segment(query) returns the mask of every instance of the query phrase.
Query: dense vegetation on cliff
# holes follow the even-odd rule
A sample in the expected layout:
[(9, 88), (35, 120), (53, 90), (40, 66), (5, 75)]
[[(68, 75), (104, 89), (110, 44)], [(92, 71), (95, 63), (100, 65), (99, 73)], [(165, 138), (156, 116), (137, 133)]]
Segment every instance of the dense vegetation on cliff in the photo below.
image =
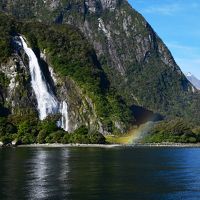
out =
[[(8, 16), (1, 14), (0, 19), (2, 31), (2, 43), (0, 43), (1, 47), (3, 50), (0, 58), (2, 62), (8, 60), (12, 53), (14, 53), (12, 43), (13, 36), (17, 35), (19, 33), (25, 36), (36, 54), (40, 57), (40, 51), (45, 51), (48, 56), (49, 62), (57, 74), (61, 77), (70, 77), (83, 91), (87, 95), (91, 98), (95, 106), (96, 115), (101, 119), (102, 124), (108, 127), (108, 132), (112, 132), (116, 131), (113, 122), (116, 121), (121, 121), (125, 124), (124, 127), (128, 125), (133, 118), (129, 109), (121, 97), (116, 93), (114, 89), (109, 87), (109, 81), (100, 66), (94, 51), (87, 41), (79, 32), (79, 31), (69, 26), (64, 27), (57, 25), (53, 26), (49, 26), (36, 22), (24, 23), (18, 22)], [(5, 91), (7, 86), (5, 83), (5, 75), (1, 74), (1, 85)]]
[(192, 123), (189, 123), (189, 122), (179, 118), (178, 119), (162, 121), (162, 122), (154, 124), (150, 129), (148, 132), (148, 135), (145, 136), (142, 142), (153, 143), (160, 143), (164, 142), (175, 143), (195, 143), (200, 142), (200, 127), (197, 126)]
[[(190, 122), (196, 126), (200, 125), (200, 109), (199, 104), (200, 96), (183, 74), (165, 45), (141, 15), (131, 8), (127, 1), (119, 0), (67, 1), (56, 0), (42, 1), (38, 0), (26, 2), (19, 0), (13, 1), (0, 2), (0, 38), (0, 113), (1, 121), (0, 125), (2, 130), (2, 137), (6, 138), (9, 134), (10, 128), (14, 136), (20, 137), (21, 123), (23, 127), (23, 122), (19, 120), (22, 116), (27, 119), (34, 117), (36, 133), (30, 134), (34, 137), (23, 141), (39, 142), (40, 131), (44, 142), (51, 141), (57, 138), (58, 132), (67, 140), (67, 136), (60, 130), (50, 131), (47, 135), (40, 127), (34, 96), (30, 84), (30, 76), (28, 72), (27, 58), (22, 51), (13, 48), (13, 37), (19, 34), (23, 35), (36, 54), (40, 62), (48, 67), (43, 66), (43, 73), (50, 79), (47, 68), (51, 66), (58, 77), (60, 81), (54, 88), (56, 95), (66, 95), (69, 91), (71, 96), (70, 115), (77, 117), (73, 124), (79, 127), (84, 125), (95, 134), (101, 129), (102, 133), (122, 133), (128, 131), (133, 126), (150, 120), (154, 121), (162, 119), (172, 120), (177, 117)], [(161, 134), (174, 141), (192, 141), (187, 137), (196, 138), (196, 135), (182, 133), (188, 137), (173, 134), (174, 125), (167, 121), (152, 130), (152, 135), (149, 140), (153, 139), (167, 140)], [(18, 88), (10, 98), (11, 77), (17, 72), (15, 79), (18, 81)], [(8, 68), (12, 68), (8, 63), (12, 60), (15, 64), (16, 70), (8, 75)], [(79, 94), (79, 99), (73, 92), (76, 85)], [(80, 137), (84, 141), (88, 140), (88, 134), (82, 134), (87, 136)], [(41, 53), (45, 53), (46, 61), (41, 59)], [(26, 69), (20, 68), (21, 64), (26, 65)], [(166, 134), (159, 131), (161, 129), (165, 130)], [(167, 126), (172, 127), (169, 131)], [(91, 126), (92, 122), (96, 126)]]
[[(69, 27), (56, 26), (50, 27), (43, 25), (45, 24), (32, 23), (28, 23), (23, 26), (21, 30), (16, 30), (19, 32), (24, 34), (30, 42), (32, 47), (36, 51), (39, 49), (45, 49), (46, 52), (49, 58), (50, 63), (55, 70), (55, 72), (61, 76), (68, 76), (74, 80), (94, 102), (97, 115), (101, 118), (104, 124), (111, 127), (109, 131), (114, 131), (114, 125), (111, 123), (114, 121), (121, 121), (125, 124), (129, 124), (131, 119), (131, 113), (129, 109), (126, 105), (122, 98), (116, 93), (114, 89), (110, 88), (108, 79), (106, 75), (100, 66), (95, 53), (91, 46), (87, 42), (85, 38), (77, 31)], [(50, 37), (45, 37), (48, 35)]]
[[(124, 98), (123, 99), (131, 109), (134, 114), (134, 105), (138, 105), (154, 112), (160, 113), (164, 115), (190, 118), (189, 114), (194, 104), (191, 99), (193, 98), (193, 90), (191, 85), (175, 62), (171, 54), (165, 45), (150, 26), (141, 15), (131, 8), (127, 1), (123, 0), (111, 0), (107, 1), (103, 0), (81, 1), (83, 0), (71, 1), (68, 0), (64, 1), (57, 0), (53, 1), (30, 1), (29, 7), (26, 2), (16, 1), (8, 1), (0, 5), (2, 10), (13, 15), (19, 19), (37, 21), (41, 21), (48, 24), (56, 23), (64, 27), (68, 25), (72, 26), (81, 31), (85, 38), (90, 42), (94, 49), (97, 56), (98, 63), (109, 81), (110, 88), (114, 88), (113, 92)], [(186, 108), (183, 111), (182, 107)]]
[(0, 139), (4, 144), (8, 144), (14, 141), (15, 144), (30, 144), (37, 143), (41, 144), (48, 143), (61, 143), (65, 144), (72, 143), (95, 144), (105, 144), (105, 139), (103, 135), (96, 131), (90, 132), (87, 127), (83, 126), (79, 127), (77, 130), (70, 134), (61, 129), (57, 127), (58, 116), (50, 116), (43, 121), (39, 121), (37, 117), (28, 115), (30, 116), (19, 117), (15, 116), (11, 116), (8, 118), (0, 117)]

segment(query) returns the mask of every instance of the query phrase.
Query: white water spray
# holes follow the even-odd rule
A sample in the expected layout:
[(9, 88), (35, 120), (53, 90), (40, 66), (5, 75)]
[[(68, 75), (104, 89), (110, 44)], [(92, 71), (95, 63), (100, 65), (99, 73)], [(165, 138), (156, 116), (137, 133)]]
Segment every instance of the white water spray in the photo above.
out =
[(66, 111), (68, 110), (68, 108), (67, 103), (64, 101), (63, 101), (60, 106), (60, 112), (62, 116), (61, 121), (61, 128), (62, 128), (67, 131), (69, 127), (68, 121), (69, 123), (68, 114)]
[(22, 36), (20, 36), (23, 46), (25, 52), (29, 58), (29, 68), (31, 76), (31, 84), (35, 93), (38, 105), (39, 116), (41, 120), (45, 119), (48, 115), (49, 114), (54, 114), (58, 112), (58, 108), (59, 106), (58, 102), (52, 92), (48, 87), (46, 82), (44, 78), (38, 62), (37, 58), (32, 49), (28, 47), (25, 41)]
[(29, 48), (24, 39), (21, 35), (20, 37), (23, 48), (29, 59), (29, 67), (31, 78), (31, 84), (37, 100), (37, 107), (39, 114), (39, 118), (42, 120), (46, 118), (49, 114), (52, 114), (61, 113), (62, 116), (60, 122), (57, 124), (60, 124), (60, 127), (67, 131), (68, 131), (68, 125), (69, 121), (68, 116), (68, 110), (67, 103), (65, 102), (59, 103), (59, 102), (53, 93), (53, 92), (48, 84), (45, 79), (40, 68), (37, 57), (31, 48)]

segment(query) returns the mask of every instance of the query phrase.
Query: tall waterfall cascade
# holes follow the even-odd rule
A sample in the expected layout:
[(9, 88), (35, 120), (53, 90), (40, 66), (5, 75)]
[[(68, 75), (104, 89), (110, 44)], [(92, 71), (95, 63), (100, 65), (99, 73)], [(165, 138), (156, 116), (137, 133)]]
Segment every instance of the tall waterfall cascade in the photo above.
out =
[(51, 88), (51, 87), (45, 79), (45, 78), (41, 70), (37, 57), (31, 48), (29, 48), (25, 40), (22, 36), (20, 36), (21, 44), (23, 48), (29, 59), (29, 67), (31, 78), (31, 84), (36, 97), (37, 103), (37, 109), (39, 113), (39, 116), (40, 120), (44, 120), (48, 115), (53, 114), (60, 113), (61, 115), (61, 119), (58, 123), (59, 126), (65, 130), (68, 131), (69, 127), (68, 108), (67, 104), (65, 101), (61, 102), (58, 101)]
[(68, 116), (68, 112), (66, 112), (68, 109), (67, 103), (64, 101), (63, 101), (60, 106), (60, 112), (62, 116), (61, 119), (61, 123), (60, 127), (64, 129), (64, 130), (68, 130), (69, 128), (68, 121), (69, 123)]

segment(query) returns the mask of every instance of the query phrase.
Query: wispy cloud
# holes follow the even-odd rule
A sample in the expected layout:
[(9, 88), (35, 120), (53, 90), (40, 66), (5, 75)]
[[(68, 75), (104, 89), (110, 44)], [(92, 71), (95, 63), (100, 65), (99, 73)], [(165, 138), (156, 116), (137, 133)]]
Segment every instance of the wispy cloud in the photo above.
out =
[(159, 0), (128, 0), (133, 6), (133, 8), (135, 4), (141, 5), (139, 6), (143, 8), (140, 11), (143, 13), (151, 14), (166, 15), (174, 15), (181, 12), (182, 11), (188, 11), (192, 10), (195, 11), (199, 11), (200, 7), (200, 3), (199, 0), (189, 0), (191, 1), (185, 0), (175, 0), (177, 1), (171, 0), (167, 0), (163, 1)]
[(183, 71), (184, 72), (190, 72), (200, 78), (200, 47), (189, 46), (176, 43), (170, 42), (168, 42), (167, 45), (172, 52), (174, 56), (177, 63)]
[(194, 75), (200, 79), (200, 59), (198, 58), (194, 59), (184, 58), (176, 58), (176, 61), (177, 63), (180, 67), (184, 73), (190, 72)]
[(188, 67), (189, 68), (193, 66), (193, 67), (197, 67), (199, 70), (199, 75), (200, 73), (200, 58), (193, 59), (181, 58), (177, 58), (177, 62), (183, 64), (183, 66)]
[(184, 10), (185, 9), (181, 4), (175, 3), (173, 4), (164, 4), (152, 6), (145, 8), (143, 10), (144, 13), (153, 14), (168, 15), (172, 15), (176, 14), (176, 13)]
[(196, 47), (187, 45), (180, 44), (176, 42), (167, 42), (167, 46), (174, 49), (178, 50), (185, 51), (188, 53), (189, 50), (191, 52), (192, 50), (192, 53), (196, 52), (196, 53), (200, 51), (200, 47)]
[(198, 20), (200, 16), (200, 0), (152, 0), (128, 0), (136, 10), (143, 14), (148, 21), (167, 45), (175, 59), (178, 64), (184, 72), (191, 72), (196, 75), (200, 78), (200, 29), (198, 25)]

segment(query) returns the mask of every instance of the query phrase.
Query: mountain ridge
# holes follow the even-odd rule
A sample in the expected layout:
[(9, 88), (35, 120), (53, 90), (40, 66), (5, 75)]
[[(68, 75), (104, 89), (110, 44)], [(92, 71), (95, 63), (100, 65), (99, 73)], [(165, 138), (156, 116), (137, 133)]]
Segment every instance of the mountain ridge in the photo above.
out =
[(194, 85), (196, 89), (200, 90), (200, 80), (192, 74), (189, 72), (186, 74), (187, 79)]
[[(136, 122), (136, 116), (143, 116), (141, 118), (148, 116), (147, 121), (154, 118), (154, 114), (158, 114), (163, 117), (183, 117), (190, 120), (193, 118), (192, 114), (198, 116), (200, 115), (199, 109), (196, 105), (199, 99), (197, 90), (194, 90), (192, 85), (186, 78), (174, 60), (172, 55), (165, 45), (145, 19), (124, 0), (79, 0), (73, 1), (67, 0), (43, 1), (39, 0), (26, 2), (19, 0), (14, 1), (8, 0), (0, 3), (0, 8), (3, 13), (6, 13), (15, 18), (17, 22), (13, 22), (4, 26), (11, 26), (4, 38), (10, 38), (13, 33), (19, 33), (25, 35), (32, 48), (36, 53), (45, 52), (47, 68), (51, 66), (55, 71), (56, 75), (60, 81), (55, 87), (58, 91), (59, 98), (68, 98), (68, 103), (73, 105), (71, 121), (73, 127), (79, 126), (95, 124), (92, 129), (103, 129), (100, 133), (125, 132), (131, 128)], [(69, 84), (74, 86), (71, 88), (77, 88), (78, 98), (72, 89), (67, 89)], [(29, 90), (27, 98), (35, 96)], [(88, 117), (84, 116), (84, 112), (88, 113)], [(9, 86), (4, 85), (4, 91)], [(12, 111), (12, 105), (7, 106)], [(3, 94), (4, 98), (6, 98), (7, 94)], [(72, 55), (77, 55), (77, 59)], [(66, 27), (67, 32), (63, 31)], [(47, 34), (50, 38), (48, 41)]]

